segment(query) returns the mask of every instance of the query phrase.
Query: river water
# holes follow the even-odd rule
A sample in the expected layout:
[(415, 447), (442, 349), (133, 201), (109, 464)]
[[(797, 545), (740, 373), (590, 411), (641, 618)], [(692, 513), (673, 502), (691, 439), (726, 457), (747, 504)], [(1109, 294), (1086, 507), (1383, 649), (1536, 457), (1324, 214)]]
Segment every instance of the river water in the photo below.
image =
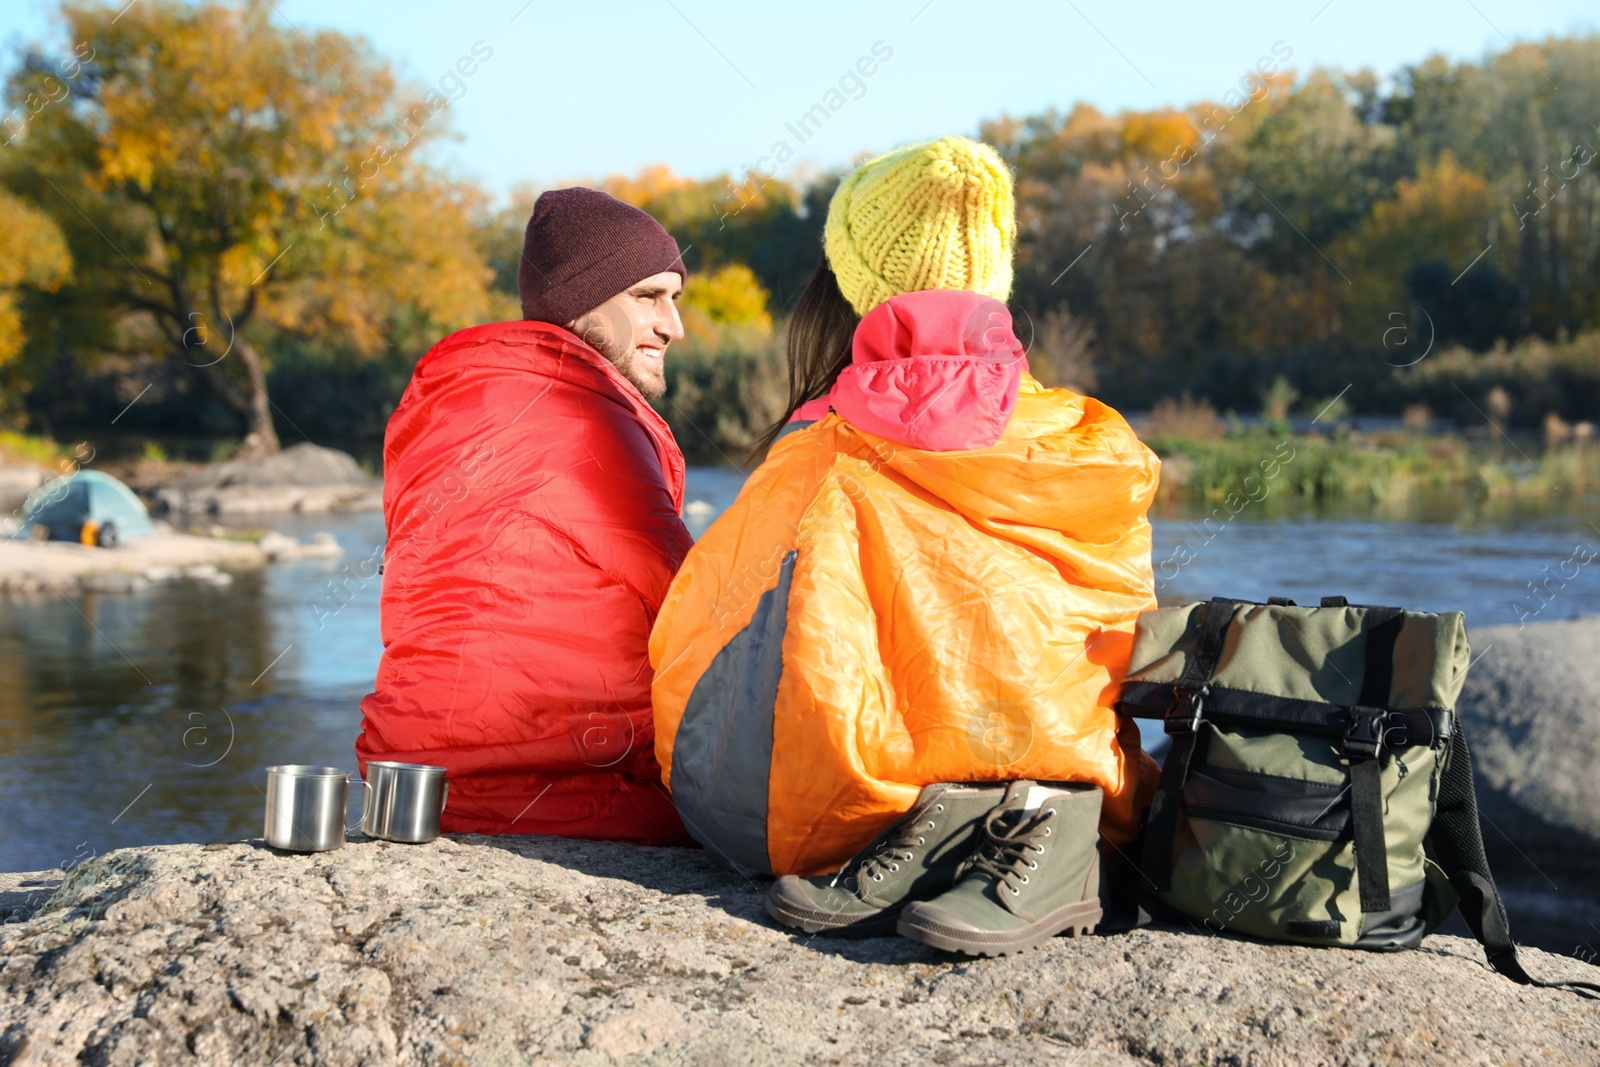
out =
[[(223, 840), (261, 833), (265, 765), (280, 763), (324, 763), (353, 768), (360, 699), (370, 686), (380, 652), (377, 581), (350, 587), (345, 608), (330, 614), (323, 606), (326, 585), (342, 566), (369, 557), (383, 540), (381, 515), (280, 516), (264, 523), (296, 536), (331, 530), (346, 550), (345, 562), (302, 561), (239, 577), (228, 588), (176, 581), (133, 594), (0, 603), (0, 871), (74, 866), (90, 855), (133, 844)], [(1397, 604), (1420, 610), (1464, 610), (1472, 627), (1600, 614), (1600, 560), (1579, 566), (1600, 549), (1595, 501), (1529, 510), (1446, 500), (1416, 503), (1405, 513), (1333, 512), (1270, 499), (1233, 515), (1169, 507), (1155, 517), (1155, 556), (1164, 604), (1222, 594), (1255, 600), (1282, 594), (1306, 603), (1335, 592), (1357, 603)], [(691, 507), (688, 522), (697, 536), (738, 491), (740, 476), (725, 469), (691, 470), (687, 498), (710, 507)]]

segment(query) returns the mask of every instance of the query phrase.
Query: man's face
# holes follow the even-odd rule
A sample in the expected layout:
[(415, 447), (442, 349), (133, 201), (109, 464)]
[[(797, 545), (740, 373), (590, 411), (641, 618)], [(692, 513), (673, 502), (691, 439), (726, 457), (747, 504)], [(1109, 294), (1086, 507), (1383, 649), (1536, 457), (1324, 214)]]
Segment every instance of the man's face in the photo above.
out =
[(676, 302), (682, 288), (682, 280), (676, 272), (668, 271), (645, 278), (565, 326), (606, 358), (645, 397), (651, 399), (663, 396), (666, 390), (664, 371), (664, 353), (670, 342), (682, 338), (684, 333)]

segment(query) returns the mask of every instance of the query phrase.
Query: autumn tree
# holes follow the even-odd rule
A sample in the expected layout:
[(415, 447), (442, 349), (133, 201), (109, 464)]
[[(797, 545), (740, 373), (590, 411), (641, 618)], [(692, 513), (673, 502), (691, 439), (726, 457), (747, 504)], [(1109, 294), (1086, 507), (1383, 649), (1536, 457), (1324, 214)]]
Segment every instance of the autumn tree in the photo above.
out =
[(742, 264), (729, 264), (712, 271), (691, 273), (686, 281), (680, 302), (687, 339), (703, 344), (715, 344), (724, 330), (747, 330), (754, 336), (765, 338), (772, 333), (773, 321), (768, 305), (770, 297), (749, 267)]
[[(1202, 103), (1185, 111), (1126, 112), (1111, 116), (1083, 103), (1064, 116), (1052, 113), (1021, 120), (1008, 119), (985, 125), (983, 133), (1016, 167), (1019, 235), (1014, 298), (1046, 335), (1061, 326), (1061, 337), (1046, 346), (1060, 352), (1059, 380), (1081, 384), (1088, 380), (1087, 341), (1071, 339), (1081, 328), (1096, 338), (1093, 369), (1101, 381), (1120, 394), (1158, 397), (1180, 379), (1202, 349), (1255, 347), (1274, 325), (1272, 317), (1239, 313), (1257, 301), (1262, 274), (1215, 223), (1223, 193), (1216, 175), (1218, 155), (1255, 122), (1266, 103), (1241, 103), (1238, 115)], [(1214, 375), (1208, 385), (1230, 386)]]
[(173, 0), (147, 0), (137, 5), (70, 2), (61, 8), (69, 45), (60, 58), (31, 54), (8, 83), (8, 102), (26, 116), (6, 129), (12, 144), (0, 161), (3, 182), (47, 212), (65, 235), (77, 267), (64, 318), (97, 325), (90, 340), (100, 350), (155, 355), (181, 363), (239, 424), (247, 454), (279, 447), (266, 385), (264, 339), (282, 331), (337, 341), (360, 354), (379, 352), (394, 315), (423, 316), (442, 331), (468, 324), (488, 314), (490, 273), (470, 237), (469, 208), (417, 153), (418, 146), (443, 131), (449, 99), (438, 89), (403, 87), (364, 42), (331, 32), (304, 33), (275, 23), (269, 0), (191, 4)]
[[(1426, 323), (1426, 330), (1419, 329), (1417, 351), (1426, 350), (1422, 337), (1441, 347), (1460, 342), (1481, 350), (1513, 334), (1516, 293), (1485, 256), (1494, 213), (1484, 176), (1465, 170), (1448, 150), (1432, 163), (1423, 163), (1415, 178), (1402, 178), (1396, 185), (1393, 198), (1378, 202), (1358, 227), (1331, 247), (1334, 257), (1345, 264), (1353, 282), (1345, 293), (1349, 321), (1370, 338), (1402, 335), (1394, 330), (1396, 323)], [(1404, 314), (1414, 302), (1422, 314), (1418, 316)]]
[(17, 301), (19, 290), (25, 287), (54, 290), (71, 275), (71, 261), (64, 238), (49, 217), (13, 196), (0, 192), (0, 367), (9, 362), (22, 348), (24, 337)]
[(1600, 232), (1600, 101), (1600, 35), (1591, 34), (1519, 43), (1478, 63), (1453, 63), (1437, 56), (1402, 71), (1390, 107), (1406, 141), (1424, 163), (1450, 150), (1467, 170), (1485, 178), (1488, 209), (1482, 220), (1478, 250), (1487, 250), (1482, 264), (1498, 271), (1515, 287), (1519, 331), (1549, 337), (1600, 324), (1600, 256), (1596, 252), (1596, 234)]
[(739, 263), (752, 270), (755, 280), (783, 306), (791, 306), (821, 254), (821, 226), (835, 181), (825, 179), (804, 190), (777, 178), (735, 177), (726, 173), (704, 180), (677, 175), (664, 166), (647, 167), (634, 177), (610, 177), (599, 183), (600, 188), (654, 216), (687, 251), (685, 261), (693, 271), (712, 270)]

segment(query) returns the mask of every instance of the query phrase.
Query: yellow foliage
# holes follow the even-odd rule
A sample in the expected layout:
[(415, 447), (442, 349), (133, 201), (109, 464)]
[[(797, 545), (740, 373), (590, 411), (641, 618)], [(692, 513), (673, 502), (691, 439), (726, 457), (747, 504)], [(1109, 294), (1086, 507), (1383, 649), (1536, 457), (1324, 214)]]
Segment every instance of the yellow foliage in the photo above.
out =
[(14, 430), (0, 429), (0, 460), (32, 463), (45, 466), (56, 467), (65, 459), (73, 454), (72, 449), (64, 447), (48, 436), (37, 436), (25, 434)]
[(1146, 112), (1129, 112), (1124, 114), (1121, 136), (1124, 147), (1129, 154), (1148, 160), (1172, 160), (1180, 149), (1196, 150), (1200, 142), (1200, 130), (1185, 112), (1169, 109)]
[(1464, 268), (1486, 246), (1485, 221), (1492, 215), (1487, 179), (1462, 167), (1448, 150), (1433, 163), (1420, 166), (1416, 177), (1402, 179), (1396, 184), (1394, 197), (1375, 204), (1360, 226), (1335, 251), (1336, 261), (1348, 261), (1354, 285), (1347, 296), (1358, 322), (1386, 324), (1385, 313), (1406, 307), (1408, 300), (1403, 273), (1414, 263), (1435, 259)]
[[(748, 219), (779, 206), (790, 206), (797, 198), (796, 190), (786, 182), (746, 177), (738, 181), (725, 173), (704, 180), (677, 176), (666, 165), (657, 164), (643, 168), (636, 177), (614, 176), (603, 179), (595, 186), (623, 201), (647, 211), (682, 244), (696, 239), (688, 235), (703, 228), (719, 234), (741, 216)], [(703, 247), (702, 255), (711, 250)]]
[(390, 316), (400, 308), (425, 314), (444, 331), (453, 331), (494, 317), (488, 288), (493, 276), (471, 243), (461, 237), (470, 231), (469, 209), (446, 191), (418, 182), (353, 204), (340, 218), (338, 236), (289, 249), (280, 263), (286, 276), (278, 286), (263, 293), (261, 311), (270, 321), (298, 332), (338, 336), (358, 352), (371, 355), (385, 347)]
[[(473, 195), (439, 175), (421, 145), (447, 129), (449, 103), (471, 89), (466, 65), (433, 85), (403, 86), (366, 41), (327, 30), (309, 34), (278, 19), (273, 0), (142, 0), (137, 5), (67, 0), (61, 10), (75, 58), (62, 61), (50, 105), (35, 107), (4, 158), (6, 186), (36, 198), (77, 253), (76, 277), (58, 312), (75, 326), (74, 351), (156, 356), (191, 369), (237, 421), (249, 448), (270, 452), (277, 444), (266, 386), (268, 346), (288, 331), (337, 351), (376, 355), (397, 340), (475, 324), (505, 307), (489, 293), (495, 274), (472, 236), (476, 222)], [(0, 273), (0, 359), (19, 345), (14, 300)], [(36, 73), (25, 69), (11, 78), (10, 95), (26, 91)], [(477, 64), (493, 59), (493, 47), (481, 40), (468, 47)], [(49, 278), (48, 261), (35, 253), (33, 273)], [(9, 254), (0, 269), (18, 269)]]
[[(125, 181), (147, 191), (157, 184), (179, 185), (246, 165), (262, 166), (263, 174), (293, 174), (293, 160), (333, 164), (326, 177), (335, 178), (344, 163), (353, 162), (363, 145), (344, 145), (348, 158), (330, 159), (341, 148), (339, 134), (381, 108), (396, 86), (384, 66), (364, 63), (357, 45), (337, 34), (324, 33), (312, 38), (278, 32), (270, 25), (271, 5), (257, 0), (237, 6), (208, 3), (193, 9), (170, 3), (143, 3), (117, 16), (98, 6), (71, 4), (65, 10), (75, 38), (96, 42), (97, 61), (107, 74), (96, 97), (101, 120), (97, 148), (100, 170), (95, 184), (104, 189)], [(314, 70), (331, 66), (360, 75), (349, 84), (329, 85)], [(257, 191), (282, 204), (285, 190), (262, 181)]]
[(1415, 249), (1447, 259), (1473, 256), (1479, 251), (1482, 222), (1489, 212), (1487, 179), (1460, 166), (1454, 155), (1446, 150), (1435, 163), (1420, 166), (1417, 178), (1401, 179), (1396, 186), (1394, 198), (1375, 205), (1357, 240), (1370, 248), (1403, 240)]
[(53, 291), (71, 276), (71, 259), (65, 242), (58, 228), (48, 216), (13, 196), (0, 191), (0, 289), (28, 285)]
[(762, 337), (770, 336), (773, 324), (769, 306), (770, 295), (745, 264), (730, 264), (709, 273), (690, 273), (679, 301), (687, 335), (698, 343), (713, 345), (721, 330), (728, 327), (750, 330)]
[(1054, 140), (1059, 148), (1074, 154), (1104, 156), (1112, 154), (1108, 149), (1120, 139), (1119, 121), (1105, 115), (1091, 104), (1079, 103), (1074, 106)]
[(7, 362), (19, 352), (24, 341), (21, 322), (16, 305), (16, 289), (21, 285), (53, 291), (70, 277), (72, 265), (66, 242), (54, 222), (46, 215), (13, 196), (0, 192), (0, 364)]
[(0, 290), (0, 364), (8, 362), (21, 350), (24, 340), (21, 318), (16, 306), (15, 294), (8, 290)]
[[(461, 191), (433, 173), (418, 146), (445, 130), (448, 103), (436, 88), (403, 86), (364, 41), (332, 32), (304, 33), (276, 22), (271, 0), (230, 3), (151, 0), (121, 7), (74, 0), (63, 7), (70, 40), (94, 42), (95, 95), (39, 110), (14, 152), (20, 171), (50, 178), (62, 196), (42, 203), (95, 254), (81, 264), (83, 298), (137, 310), (151, 321), (138, 336), (165, 355), (176, 353), (202, 315), (208, 331), (246, 331), (258, 319), (371, 354), (385, 348), (396, 317), (423, 318), (446, 330), (480, 321), (494, 309), (489, 293), (493, 273), (468, 235), (476, 220)], [(246, 333), (217, 370), (249, 399), (262, 375)], [(9, 235), (0, 204), (0, 252)]]
[(620, 200), (636, 207), (647, 208), (649, 204), (667, 194), (695, 184), (692, 179), (678, 176), (666, 164), (656, 164), (643, 167), (636, 177), (612, 176), (601, 181), (599, 188)]

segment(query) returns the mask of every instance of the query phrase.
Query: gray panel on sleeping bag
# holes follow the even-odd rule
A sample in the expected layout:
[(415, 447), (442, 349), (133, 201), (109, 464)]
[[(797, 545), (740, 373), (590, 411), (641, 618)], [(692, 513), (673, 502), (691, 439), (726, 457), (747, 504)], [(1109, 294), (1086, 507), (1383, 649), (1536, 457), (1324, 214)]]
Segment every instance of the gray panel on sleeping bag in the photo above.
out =
[(674, 741), (670, 790), (686, 828), (717, 862), (745, 874), (771, 875), (767, 838), (767, 803), (773, 741), (773, 711), (782, 669), (782, 645), (786, 627), (787, 601), (797, 552), (792, 550), (783, 558), (775, 587), (763, 593), (750, 621), (718, 654), (691, 692)]

